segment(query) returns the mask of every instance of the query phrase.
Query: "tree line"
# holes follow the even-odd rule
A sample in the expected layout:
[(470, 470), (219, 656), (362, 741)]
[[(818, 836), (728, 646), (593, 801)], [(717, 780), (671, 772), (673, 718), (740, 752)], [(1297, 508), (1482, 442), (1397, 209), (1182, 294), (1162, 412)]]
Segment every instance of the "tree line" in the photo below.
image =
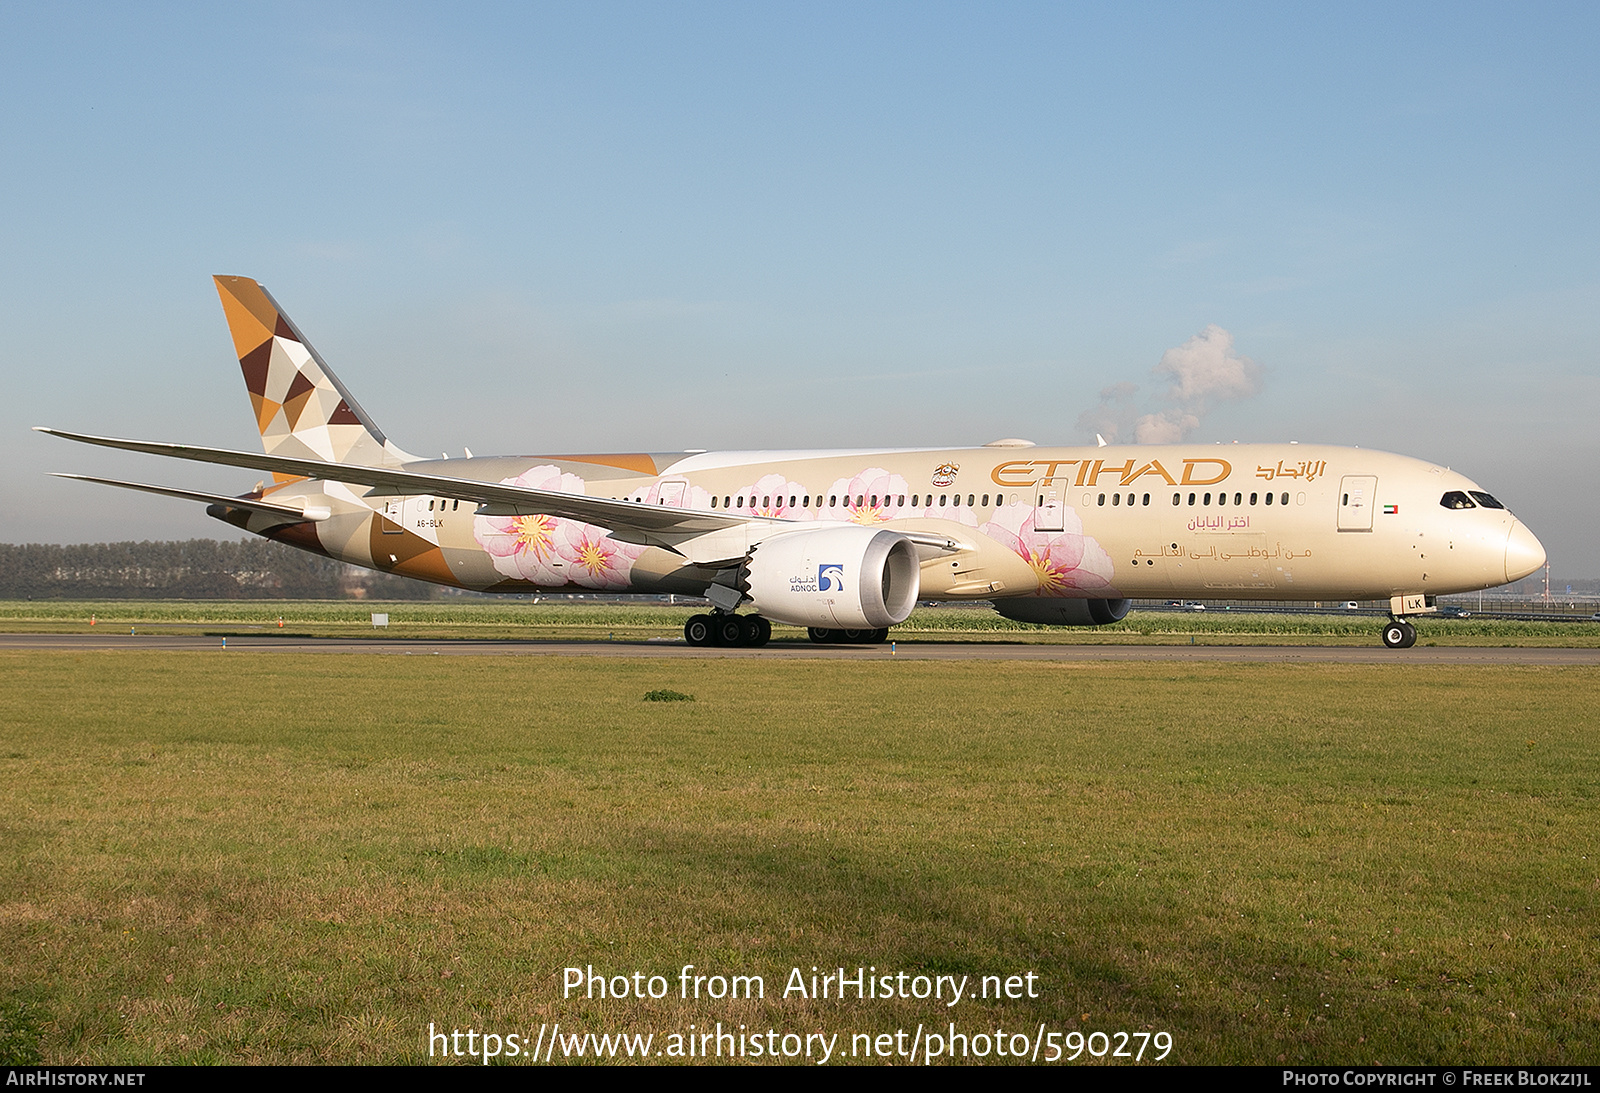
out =
[(180, 541), (150, 541), (64, 545), (46, 544), (0, 545), (0, 600), (45, 599), (373, 599), (425, 600), (447, 592), (425, 583), (369, 570), (262, 539), (235, 541), (196, 539)]

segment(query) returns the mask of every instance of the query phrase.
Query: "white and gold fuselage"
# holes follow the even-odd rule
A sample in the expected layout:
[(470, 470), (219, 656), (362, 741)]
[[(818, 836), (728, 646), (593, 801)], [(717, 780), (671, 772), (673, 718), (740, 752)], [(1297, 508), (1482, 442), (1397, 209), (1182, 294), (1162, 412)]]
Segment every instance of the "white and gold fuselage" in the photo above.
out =
[[(1327, 445), (1236, 445), (1078, 448), (984, 447), (962, 449), (746, 452), (436, 460), (407, 463), (405, 469), (451, 478), (518, 483), (645, 505), (759, 517), (796, 526), (842, 523), (946, 537), (961, 549), (919, 563), (923, 598), (989, 600), (1018, 597), (1115, 598), (1369, 599), (1475, 591), (1519, 579), (1543, 565), (1543, 550), (1529, 531), (1505, 508), (1446, 506), (1446, 496), (1482, 494), (1480, 486), (1446, 467), (1386, 452)], [(298, 481), (267, 490), (266, 499), (328, 511), (328, 517), (296, 532), (257, 514), (242, 523), (253, 530), (293, 542), (314, 530), (318, 549), (355, 564), (483, 591), (582, 590), (701, 593), (710, 579), (705, 569), (673, 550), (612, 540), (599, 527), (539, 514), (486, 515), (457, 499), (423, 494), (389, 496), (341, 483)]]
[[(1538, 539), (1492, 496), (1450, 468), (1375, 450), (1300, 444), (1044, 447), (1013, 439), (970, 448), (712, 452), (419, 459), (389, 441), (265, 290), (248, 278), (217, 277), (217, 284), (262, 442), (262, 453), (59, 433), (92, 444), (270, 472), (274, 481), (239, 497), (94, 478), (111, 484), (208, 503), (210, 514), (254, 533), (355, 564), (449, 586), (488, 592), (581, 591), (704, 595), (726, 616), (746, 606), (767, 620), (880, 634), (906, 617), (917, 599), (989, 601), (1011, 618), (1068, 625), (1103, 623), (1122, 617), (1131, 598), (1298, 600), (1388, 599), (1395, 619), (1429, 610), (1435, 595), (1489, 588), (1530, 574), (1545, 562)], [(1384, 640), (1406, 645), (1415, 635), (1403, 626)]]

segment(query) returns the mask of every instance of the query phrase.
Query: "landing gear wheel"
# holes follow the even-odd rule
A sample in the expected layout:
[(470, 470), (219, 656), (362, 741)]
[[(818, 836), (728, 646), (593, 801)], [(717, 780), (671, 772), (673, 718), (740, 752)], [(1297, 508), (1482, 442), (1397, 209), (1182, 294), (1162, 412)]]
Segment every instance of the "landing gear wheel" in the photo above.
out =
[(738, 617), (733, 615), (715, 616), (712, 623), (715, 637), (715, 644), (722, 646), (739, 646), (742, 642), (744, 631), (743, 621)]
[(1393, 620), (1385, 626), (1382, 632), (1382, 640), (1386, 647), (1393, 649), (1409, 648), (1415, 644), (1416, 638), (1415, 628), (1409, 623), (1403, 620)]
[(810, 627), (807, 632), (811, 641), (818, 644), (831, 644), (838, 641), (837, 631), (828, 628)]
[(692, 616), (685, 624), (684, 631), (685, 641), (692, 646), (708, 646), (713, 643), (712, 620), (710, 616), (701, 614)]
[(751, 647), (760, 647), (765, 645), (770, 638), (771, 632), (770, 622), (759, 616), (747, 615), (740, 618), (740, 644)]
[(847, 628), (836, 632), (838, 641), (855, 644), (864, 643), (870, 640), (873, 631)]
[(866, 639), (866, 643), (880, 644), (886, 642), (888, 638), (889, 632), (889, 628), (880, 628), (871, 632), (871, 636)]

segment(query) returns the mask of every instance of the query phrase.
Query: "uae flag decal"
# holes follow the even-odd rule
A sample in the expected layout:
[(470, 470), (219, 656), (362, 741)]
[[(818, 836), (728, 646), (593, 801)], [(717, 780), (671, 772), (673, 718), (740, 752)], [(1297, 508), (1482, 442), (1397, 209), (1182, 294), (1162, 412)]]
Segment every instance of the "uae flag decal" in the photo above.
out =
[(1398, 514), (1399, 510), (1398, 505), (1385, 505), (1383, 509), (1384, 515), (1393, 515)]

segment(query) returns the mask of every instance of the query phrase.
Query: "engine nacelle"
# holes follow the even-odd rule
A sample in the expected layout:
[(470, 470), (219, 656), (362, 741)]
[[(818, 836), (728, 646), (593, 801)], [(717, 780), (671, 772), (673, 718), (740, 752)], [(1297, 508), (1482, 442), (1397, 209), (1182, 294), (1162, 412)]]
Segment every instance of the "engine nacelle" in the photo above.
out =
[(745, 566), (743, 587), (759, 614), (770, 620), (797, 626), (850, 629), (877, 629), (899, 624), (909, 616), (917, 601), (920, 585), (920, 561), (915, 545), (906, 537), (886, 529), (861, 526), (835, 526), (786, 533), (763, 540), (753, 548)]
[(1023, 622), (1060, 626), (1079, 626), (1102, 625), (1119, 621), (1127, 615), (1132, 601), (1125, 599), (1087, 599), (1019, 597), (994, 601), (995, 610), (1004, 617)]

